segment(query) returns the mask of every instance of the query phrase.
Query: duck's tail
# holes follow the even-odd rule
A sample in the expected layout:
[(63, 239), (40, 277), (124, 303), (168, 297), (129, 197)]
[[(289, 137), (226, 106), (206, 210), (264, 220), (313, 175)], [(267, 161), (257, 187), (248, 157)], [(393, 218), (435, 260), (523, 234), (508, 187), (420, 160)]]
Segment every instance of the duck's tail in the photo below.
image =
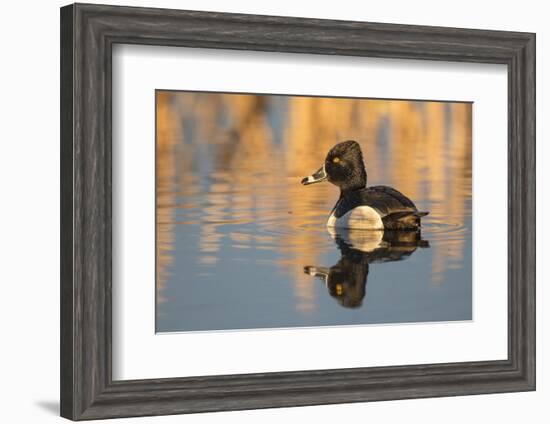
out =
[(395, 212), (388, 215), (383, 218), (384, 229), (395, 230), (418, 230), (420, 227), (420, 218), (424, 216), (428, 215), (429, 212), (421, 211), (402, 211), (398, 212)]

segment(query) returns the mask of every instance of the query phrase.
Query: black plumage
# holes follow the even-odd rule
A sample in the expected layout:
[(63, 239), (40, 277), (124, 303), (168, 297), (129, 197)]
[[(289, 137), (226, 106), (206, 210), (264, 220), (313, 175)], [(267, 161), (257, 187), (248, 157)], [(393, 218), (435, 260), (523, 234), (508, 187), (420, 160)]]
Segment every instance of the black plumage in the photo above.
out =
[(371, 207), (377, 211), (381, 218), (385, 228), (395, 230), (403, 230), (416, 228), (420, 226), (420, 217), (427, 215), (427, 212), (419, 212), (413, 202), (400, 192), (393, 188), (388, 186), (373, 186), (346, 192), (342, 194), (333, 211), (335, 217), (340, 218), (350, 211), (357, 207), (363, 206), (367, 206)]

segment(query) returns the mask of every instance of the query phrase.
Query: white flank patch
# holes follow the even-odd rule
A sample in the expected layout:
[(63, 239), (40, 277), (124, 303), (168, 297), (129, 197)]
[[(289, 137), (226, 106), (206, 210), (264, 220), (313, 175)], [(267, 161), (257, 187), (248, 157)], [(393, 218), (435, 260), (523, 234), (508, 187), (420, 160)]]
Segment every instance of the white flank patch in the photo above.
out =
[(327, 222), (327, 227), (374, 230), (380, 230), (384, 229), (382, 219), (376, 210), (368, 206), (359, 206), (346, 213), (341, 218), (336, 218), (332, 213)]

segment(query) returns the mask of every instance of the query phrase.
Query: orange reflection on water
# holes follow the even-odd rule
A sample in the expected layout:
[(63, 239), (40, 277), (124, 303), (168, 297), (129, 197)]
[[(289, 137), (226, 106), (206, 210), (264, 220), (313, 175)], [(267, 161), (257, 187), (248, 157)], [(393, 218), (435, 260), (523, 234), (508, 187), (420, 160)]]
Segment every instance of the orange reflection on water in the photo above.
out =
[(174, 240), (173, 225), (174, 201), (174, 177), (175, 171), (173, 151), (174, 145), (180, 140), (181, 130), (176, 111), (173, 107), (171, 96), (167, 93), (157, 93), (156, 104), (156, 117), (157, 121), (156, 130), (156, 236), (156, 261), (157, 301), (163, 301), (162, 293), (170, 266), (173, 261), (172, 253)]
[(304, 275), (303, 264), (316, 263), (320, 252), (314, 246), (323, 243), (325, 234), (307, 229), (322, 227), (338, 195), (337, 189), (329, 184), (319, 184), (314, 189), (301, 187), (298, 180), (321, 166), (328, 150), (339, 141), (353, 138), (361, 144), (370, 185), (381, 184), (393, 186), (411, 198), (420, 209), (431, 211), (425, 223), (434, 225), (431, 229), (435, 238), (440, 227), (454, 236), (445, 238), (445, 247), (435, 250), (432, 261), (432, 284), (443, 284), (443, 273), (447, 268), (460, 267), (464, 259), (465, 229), (471, 214), (472, 105), (468, 103), (456, 103), (358, 99), (177, 92), (157, 92), (156, 164), (157, 177), (157, 287), (159, 300), (173, 263), (174, 232), (177, 225), (200, 225), (200, 237), (196, 245), (201, 265), (215, 267), (220, 259), (220, 247), (225, 240), (235, 249), (254, 249), (272, 251), (282, 274), (292, 278), (297, 309), (308, 315), (314, 310), (316, 298), (309, 276)]

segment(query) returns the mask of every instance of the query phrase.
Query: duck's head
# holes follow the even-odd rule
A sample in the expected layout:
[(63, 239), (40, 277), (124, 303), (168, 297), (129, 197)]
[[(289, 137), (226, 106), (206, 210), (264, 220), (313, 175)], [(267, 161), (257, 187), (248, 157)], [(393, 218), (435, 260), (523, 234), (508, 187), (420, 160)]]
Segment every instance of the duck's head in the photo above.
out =
[(346, 251), (342, 250), (342, 255), (340, 259), (336, 264), (329, 268), (313, 266), (305, 266), (304, 271), (306, 274), (320, 278), (325, 284), (330, 296), (336, 299), (339, 304), (347, 308), (357, 308), (361, 306), (366, 292), (367, 277), (369, 272), (369, 266), (367, 256), (361, 252), (353, 250), (348, 247)]
[(361, 150), (359, 144), (355, 141), (349, 140), (337, 144), (328, 152), (323, 166), (313, 174), (302, 179), (301, 183), (304, 185), (312, 184), (327, 180), (337, 186), (343, 191), (357, 190), (366, 187), (367, 175), (365, 169)]

